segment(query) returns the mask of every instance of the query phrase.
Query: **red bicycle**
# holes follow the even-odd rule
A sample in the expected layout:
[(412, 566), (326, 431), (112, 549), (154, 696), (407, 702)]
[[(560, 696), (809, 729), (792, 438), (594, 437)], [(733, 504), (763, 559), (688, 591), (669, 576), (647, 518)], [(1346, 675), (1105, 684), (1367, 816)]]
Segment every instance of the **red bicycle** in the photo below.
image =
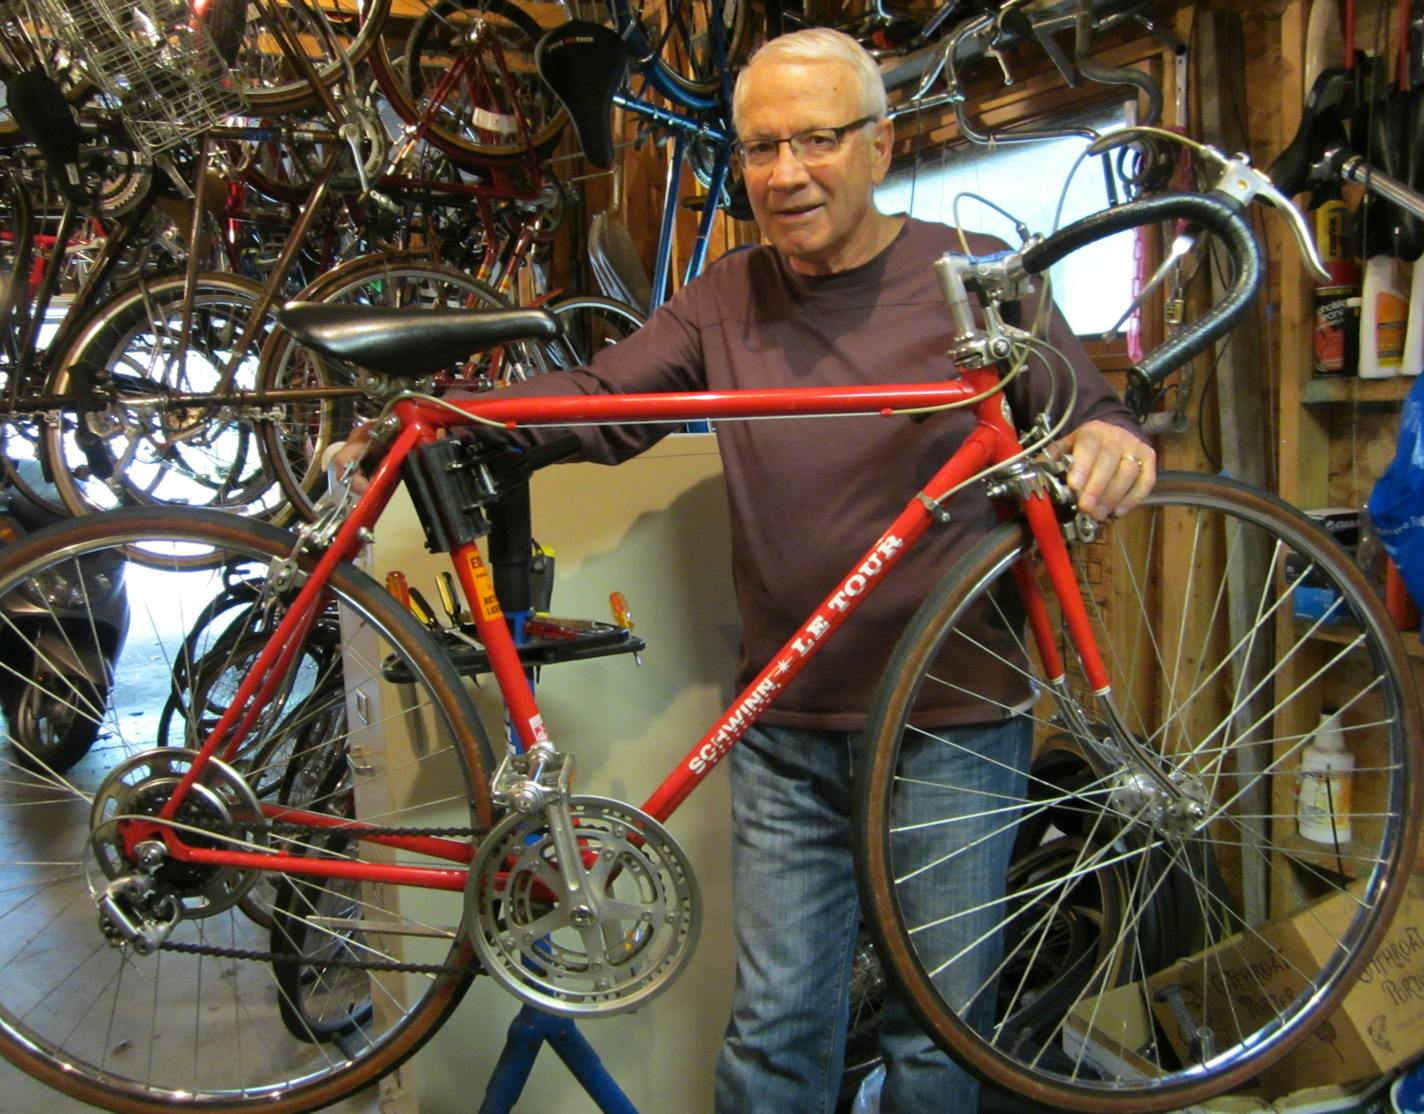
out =
[[(1045, 1105), (1083, 1111), (1174, 1109), (1248, 1081), (1317, 1026), (1371, 956), (1413, 863), (1419, 834), (1420, 706), (1399, 638), (1365, 577), (1319, 528), (1270, 495), (1221, 478), (1168, 473), (1139, 511), (1107, 526), (1079, 516), (1045, 447), (1057, 434), (1052, 414), (1009, 424), (1003, 386), (1024, 374), (1033, 339), (1004, 325), (996, 308), (1062, 255), (1102, 236), (1144, 223), (1184, 219), (1222, 239), (1234, 261), (1230, 296), (1136, 369), (1140, 394), (1232, 326), (1252, 301), (1262, 264), (1237, 196), (1169, 195), (1124, 204), (1002, 259), (948, 256), (939, 264), (954, 324), (958, 378), (881, 387), (452, 401), (407, 393), (410, 379), (478, 348), (552, 336), (555, 321), (541, 310), (423, 312), (331, 305), (288, 308), (284, 323), (312, 349), (377, 370), (368, 381), (389, 391), (389, 445), (364, 494), (335, 490), (297, 533), (202, 509), (144, 508), (83, 517), (23, 541), (0, 558), (0, 616), (18, 599), (72, 614), (119, 589), (95, 555), (122, 550), (134, 620), (104, 708), (82, 693), (45, 692), (99, 718), (105, 731), (88, 758), (66, 774), (14, 765), (0, 781), (0, 1052), (66, 1093), (112, 1109), (303, 1110), (333, 1101), (392, 1069), (434, 1032), (479, 970), (543, 1010), (590, 1018), (646, 1004), (683, 969), (701, 917), (693, 868), (663, 823), (763, 712), (970, 485), (986, 484), (1002, 523), (945, 569), (887, 662), (865, 741), (856, 818), (864, 912), (886, 967), (935, 1038), (976, 1073)], [(775, 657), (640, 807), (570, 791), (571, 766), (525, 677), (550, 641), (512, 635), (479, 538), (534, 468), (565, 451), (556, 443), (523, 453), (439, 434), (454, 427), (859, 415), (880, 422), (968, 407), (975, 427)], [(964, 783), (921, 777), (923, 754), (948, 744), (923, 714), (947, 691), (1024, 708), (1071, 759), (1000, 771), (992, 755), (963, 755)], [(461, 591), (448, 624), (423, 619), (353, 563), (402, 480)], [(1328, 844), (1302, 838), (1295, 825), (1299, 754), (1328, 704), (1356, 758), (1353, 807)], [(1021, 848), (1001, 896), (971, 909), (957, 905), (954, 881), (987, 833), (1012, 830)], [(465, 685), (480, 670), (494, 673), (519, 749), (498, 764)], [(1283, 916), (1330, 925), (1324, 961), (1304, 969), (1273, 931)], [(618, 629), (558, 632), (569, 646), (585, 635), (618, 641)], [(986, 310), (982, 328), (970, 313), (969, 287)]]

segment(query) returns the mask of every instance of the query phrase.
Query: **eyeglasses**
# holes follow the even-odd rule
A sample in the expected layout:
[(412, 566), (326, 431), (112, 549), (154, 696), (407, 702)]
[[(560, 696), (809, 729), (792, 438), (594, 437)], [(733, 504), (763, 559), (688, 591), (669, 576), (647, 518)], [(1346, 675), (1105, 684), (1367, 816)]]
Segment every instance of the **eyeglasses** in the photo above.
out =
[(876, 116), (867, 116), (838, 127), (810, 129), (783, 138), (740, 141), (733, 144), (733, 151), (744, 168), (763, 168), (775, 163), (781, 143), (789, 144), (793, 156), (804, 166), (817, 166), (830, 161), (838, 152), (845, 136), (877, 120)]

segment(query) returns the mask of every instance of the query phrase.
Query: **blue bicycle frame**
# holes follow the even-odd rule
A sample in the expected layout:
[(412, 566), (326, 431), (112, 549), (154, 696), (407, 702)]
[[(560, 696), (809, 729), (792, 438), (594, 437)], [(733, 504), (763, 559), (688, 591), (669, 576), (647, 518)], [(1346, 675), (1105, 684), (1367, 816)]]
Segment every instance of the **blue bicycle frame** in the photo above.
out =
[(699, 275), (705, 264), (711, 229), (730, 169), (731, 149), (735, 136), (731, 123), (731, 78), (727, 64), (725, 34), (718, 0), (713, 0), (713, 17), (709, 22), (712, 50), (721, 82), (716, 96), (699, 95), (671, 81), (626, 0), (610, 0), (619, 35), (623, 38), (631, 60), (649, 86), (677, 108), (658, 107), (643, 98), (616, 92), (612, 103), (674, 133), (652, 282), (652, 307), (661, 304), (670, 293), (672, 241), (679, 197), (677, 187), (690, 142), (711, 142), (715, 151), (705, 200), (700, 213), (697, 234), (684, 276), (684, 283)]

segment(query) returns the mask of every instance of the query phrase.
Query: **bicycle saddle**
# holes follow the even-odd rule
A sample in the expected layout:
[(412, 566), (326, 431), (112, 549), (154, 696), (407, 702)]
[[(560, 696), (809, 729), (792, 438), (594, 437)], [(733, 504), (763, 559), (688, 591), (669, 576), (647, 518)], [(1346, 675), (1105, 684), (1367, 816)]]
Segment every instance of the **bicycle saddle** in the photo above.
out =
[(394, 308), (311, 302), (289, 302), (277, 314), (278, 321), (300, 344), (318, 353), (392, 375), (415, 378), (431, 374), (468, 358), (473, 353), (503, 344), (529, 340), (549, 340), (561, 335), (558, 319), (546, 310), (525, 308), (489, 310)]
[(606, 168), (612, 165), (614, 157), (610, 112), (613, 96), (623, 82), (626, 72), (626, 52), (623, 39), (611, 29), (590, 21), (572, 20), (546, 32), (535, 47), (535, 59), (540, 75), (562, 102), (573, 124), (586, 158), (597, 167)]

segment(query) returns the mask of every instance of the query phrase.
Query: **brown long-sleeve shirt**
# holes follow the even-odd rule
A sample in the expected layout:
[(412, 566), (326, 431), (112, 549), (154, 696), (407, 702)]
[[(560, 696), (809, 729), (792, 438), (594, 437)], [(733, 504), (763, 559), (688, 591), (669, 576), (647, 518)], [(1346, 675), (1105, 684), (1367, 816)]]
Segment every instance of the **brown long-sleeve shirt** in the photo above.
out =
[[(638, 333), (598, 354), (591, 367), (529, 380), (510, 390), (527, 395), (828, 386), (938, 381), (955, 374), (947, 350), (952, 330), (932, 264), (945, 252), (962, 250), (957, 232), (945, 226), (910, 219), (889, 247), (861, 267), (821, 277), (798, 274), (769, 246), (727, 254), (658, 311)], [(972, 411), (950, 411), (917, 423), (908, 418), (844, 417), (810, 420), (721, 422), (716, 429), (731, 513), (734, 584), (744, 630), (739, 682), (751, 680), (852, 567), (974, 425)], [(837, 730), (862, 728), (872, 693), (897, 638), (924, 597), (958, 555), (996, 521), (981, 491), (971, 488), (954, 497), (951, 523), (933, 528), (811, 662), (764, 717), (770, 723)], [(1079, 384), (1071, 428), (1093, 417), (1136, 429), (1129, 415), (1056, 312), (1046, 338), (1068, 358)], [(986, 690), (985, 663), (975, 663), (975, 689), (995, 693), (995, 705), (947, 692), (929, 716), (938, 724), (990, 721), (1028, 695), (1021, 679), (1007, 669)], [(583, 459), (615, 464), (648, 448), (671, 430), (665, 426), (579, 428)], [(970, 250), (984, 253), (1000, 246), (988, 238), (970, 235)], [(1030, 387), (1036, 398), (1047, 394), (1047, 376), (1035, 375)]]

